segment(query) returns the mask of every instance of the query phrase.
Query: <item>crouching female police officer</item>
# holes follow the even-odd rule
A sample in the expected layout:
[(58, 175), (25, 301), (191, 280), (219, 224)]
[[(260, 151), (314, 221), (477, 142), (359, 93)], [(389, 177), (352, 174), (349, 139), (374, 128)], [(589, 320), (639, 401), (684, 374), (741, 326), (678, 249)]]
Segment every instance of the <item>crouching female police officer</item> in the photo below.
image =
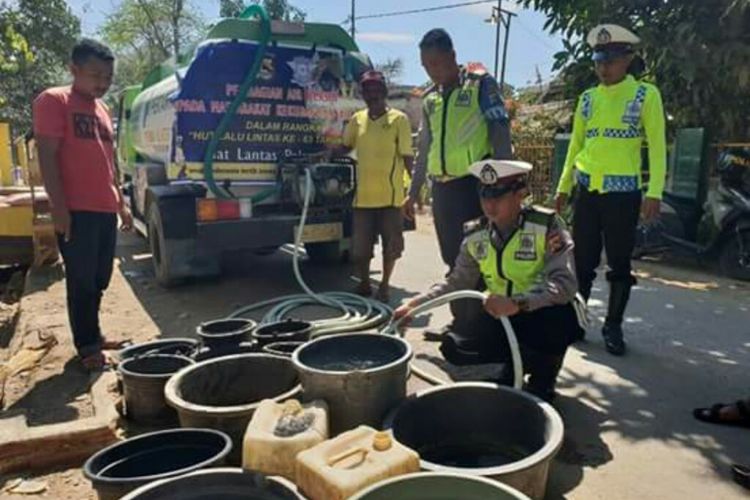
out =
[(573, 260), (573, 242), (553, 211), (535, 207), (523, 207), (523, 201), (528, 194), (527, 185), (531, 165), (518, 161), (488, 160), (473, 164), (469, 171), (480, 180), (479, 194), (484, 217), (469, 225), (454, 267), (445, 282), (434, 286), (431, 291), (408, 301), (394, 312), (394, 320), (409, 315), (413, 308), (429, 300), (453, 291), (474, 288), (481, 276), (490, 295), (485, 301), (483, 314), (476, 318), (471, 338), (446, 336), (441, 345), (441, 352), (449, 362), (460, 365), (494, 362), (507, 362), (500, 383), (510, 383), (512, 371), (509, 366), (510, 354), (500, 317), (508, 316), (519, 341), (525, 372), (530, 375), (526, 390), (548, 400), (554, 396), (554, 385), (568, 346), (581, 331), (573, 303), (577, 289)]

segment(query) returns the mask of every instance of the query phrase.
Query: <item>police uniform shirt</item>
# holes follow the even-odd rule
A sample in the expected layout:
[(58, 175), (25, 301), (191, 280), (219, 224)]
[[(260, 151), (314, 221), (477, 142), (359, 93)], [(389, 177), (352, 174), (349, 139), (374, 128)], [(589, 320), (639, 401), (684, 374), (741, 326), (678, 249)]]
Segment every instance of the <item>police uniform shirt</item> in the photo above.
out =
[[(578, 286), (574, 269), (573, 242), (570, 235), (555, 217), (547, 234), (556, 233), (561, 236), (561, 246), (553, 252), (547, 247), (544, 258), (543, 279), (540, 284), (525, 294), (513, 296), (515, 298), (528, 298), (529, 311), (555, 305), (562, 305), (572, 302), (577, 292)], [(462, 245), (454, 267), (445, 282), (433, 286), (430, 291), (414, 299), (417, 305), (451, 292), (469, 289), (474, 289), (481, 276), (479, 263), (470, 255), (466, 238)], [(491, 232), (491, 242), (499, 255), (514, 233), (515, 227), (503, 235), (494, 227)]]
[[(509, 129), (509, 119), (504, 105), (504, 101), (497, 82), (490, 74), (484, 74), (479, 84), (479, 104), (489, 128), (490, 141), (503, 136), (504, 139), (492, 144), (495, 159), (510, 159), (512, 156)], [(417, 197), (426, 179), (427, 171), (427, 161), (433, 140), (429, 125), (429, 120), (424, 108), (423, 109), (417, 140), (417, 148), (409, 193), (410, 196)], [(466, 78), (466, 69), (462, 67), (459, 83), (454, 92), (463, 86)], [(439, 88), (434, 87), (427, 92), (441, 92)]]

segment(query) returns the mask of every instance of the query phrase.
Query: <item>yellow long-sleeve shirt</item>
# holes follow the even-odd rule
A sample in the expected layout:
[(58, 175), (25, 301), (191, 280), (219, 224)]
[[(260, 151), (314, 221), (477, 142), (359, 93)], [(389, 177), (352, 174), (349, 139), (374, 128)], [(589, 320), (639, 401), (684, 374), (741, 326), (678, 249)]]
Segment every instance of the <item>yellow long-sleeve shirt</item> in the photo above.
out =
[(563, 170), (556, 192), (570, 194), (577, 176), (577, 181), (590, 191), (613, 192), (633, 191), (641, 188), (641, 149), (645, 138), (648, 145), (649, 169), (649, 182), (646, 197), (661, 199), (666, 175), (666, 148), (664, 112), (660, 93), (657, 87), (648, 83), (637, 81), (630, 75), (618, 84), (607, 86), (601, 84), (582, 93), (575, 112), (572, 136)]

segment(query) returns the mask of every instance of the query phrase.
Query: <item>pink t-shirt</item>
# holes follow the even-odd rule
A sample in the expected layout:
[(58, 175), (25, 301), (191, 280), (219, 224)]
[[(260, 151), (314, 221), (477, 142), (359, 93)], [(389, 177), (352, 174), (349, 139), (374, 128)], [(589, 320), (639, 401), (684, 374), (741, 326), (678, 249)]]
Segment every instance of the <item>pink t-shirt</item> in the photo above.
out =
[(115, 170), (114, 165), (113, 129), (107, 106), (100, 100), (87, 98), (73, 91), (71, 86), (48, 89), (41, 93), (33, 102), (33, 123), (35, 136), (62, 139), (58, 153), (58, 163), (68, 210), (115, 213), (118, 211), (118, 196), (114, 183)]

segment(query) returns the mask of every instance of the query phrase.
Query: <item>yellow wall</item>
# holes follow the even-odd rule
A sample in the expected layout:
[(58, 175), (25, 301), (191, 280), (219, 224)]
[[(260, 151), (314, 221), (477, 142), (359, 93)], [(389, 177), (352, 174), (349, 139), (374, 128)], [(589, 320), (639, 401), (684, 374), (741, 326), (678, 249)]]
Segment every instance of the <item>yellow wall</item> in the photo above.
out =
[(10, 126), (6, 123), (0, 123), (0, 186), (8, 186), (12, 185), (12, 162), (11, 147)]

